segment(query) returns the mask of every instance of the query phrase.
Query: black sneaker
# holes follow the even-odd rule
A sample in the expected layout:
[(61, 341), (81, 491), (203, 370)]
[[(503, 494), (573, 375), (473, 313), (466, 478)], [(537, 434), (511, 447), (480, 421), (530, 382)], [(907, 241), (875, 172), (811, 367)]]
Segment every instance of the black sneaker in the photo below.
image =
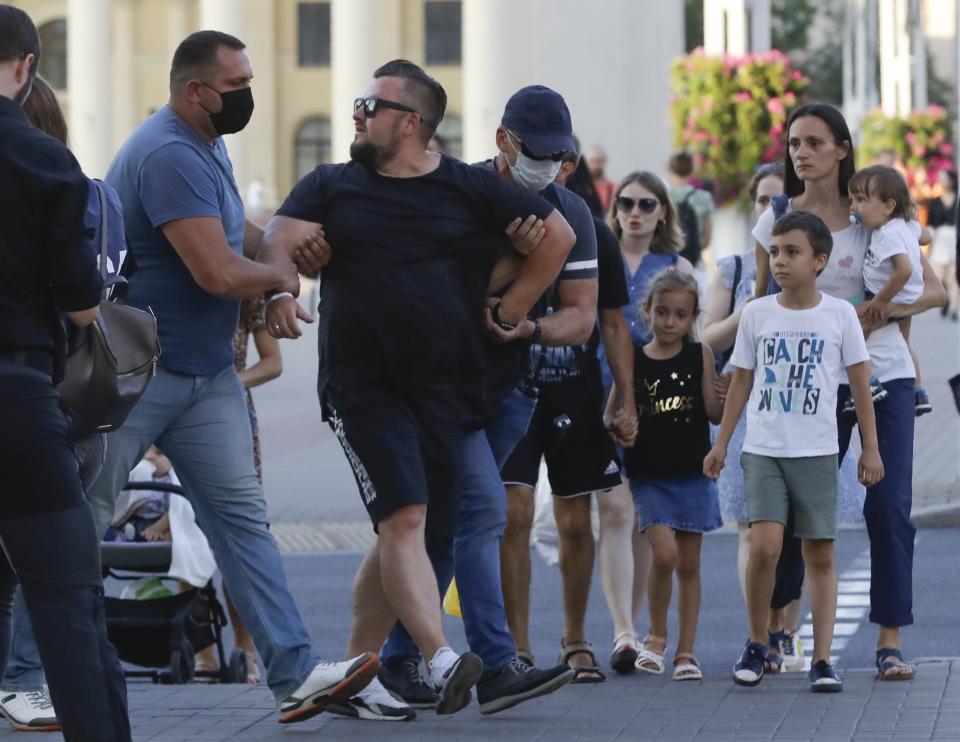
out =
[(917, 387), (915, 390), (915, 416), (919, 417), (925, 414), (932, 412), (932, 406), (930, 402), (929, 397), (925, 390), (921, 387)]
[(524, 701), (551, 693), (570, 682), (575, 675), (575, 670), (564, 664), (547, 669), (534, 668), (519, 660), (512, 660), (500, 670), (481, 680), (477, 685), (477, 694), (481, 714), (491, 714), (508, 709)]
[(809, 674), (809, 679), (811, 691), (815, 693), (837, 693), (842, 691), (842, 683), (832, 665), (827, 660), (820, 660), (812, 665)]
[(751, 687), (758, 685), (763, 677), (764, 671), (764, 664), (767, 653), (767, 648), (764, 644), (748, 641), (741, 656), (734, 668), (734, 680), (736, 684)]
[(438, 699), (438, 695), (422, 678), (420, 670), (420, 664), (418, 660), (410, 659), (393, 666), (382, 666), (378, 676), (384, 687), (395, 697), (415, 709), (435, 709)]

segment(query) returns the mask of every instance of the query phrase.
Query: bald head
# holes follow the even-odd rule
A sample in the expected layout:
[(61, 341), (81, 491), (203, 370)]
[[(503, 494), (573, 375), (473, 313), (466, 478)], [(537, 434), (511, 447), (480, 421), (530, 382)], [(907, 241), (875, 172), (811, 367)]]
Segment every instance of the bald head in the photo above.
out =
[(607, 153), (601, 144), (594, 144), (588, 148), (584, 154), (584, 159), (591, 175), (595, 180), (603, 177), (607, 160)]

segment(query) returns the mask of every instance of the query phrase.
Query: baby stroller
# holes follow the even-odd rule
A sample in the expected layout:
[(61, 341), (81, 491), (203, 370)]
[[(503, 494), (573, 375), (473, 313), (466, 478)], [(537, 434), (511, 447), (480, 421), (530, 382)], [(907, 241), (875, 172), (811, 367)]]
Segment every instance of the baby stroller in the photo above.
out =
[[(186, 684), (198, 677), (226, 683), (244, 683), (247, 675), (246, 659), (242, 650), (235, 649), (227, 660), (223, 647), (222, 628), (227, 625), (227, 618), (211, 581), (206, 586), (163, 597), (143, 599), (104, 598), (108, 636), (122, 661), (149, 669), (126, 671), (125, 677), (148, 677), (155, 683)], [(102, 574), (123, 581), (134, 580), (145, 574), (166, 576), (170, 568), (172, 555), (171, 541), (131, 542), (114, 541), (101, 543)], [(216, 646), (220, 670), (194, 672), (195, 653), (212, 645)], [(184, 496), (183, 489), (178, 485), (159, 482), (129, 482), (124, 489), (168, 492), (175, 496)]]

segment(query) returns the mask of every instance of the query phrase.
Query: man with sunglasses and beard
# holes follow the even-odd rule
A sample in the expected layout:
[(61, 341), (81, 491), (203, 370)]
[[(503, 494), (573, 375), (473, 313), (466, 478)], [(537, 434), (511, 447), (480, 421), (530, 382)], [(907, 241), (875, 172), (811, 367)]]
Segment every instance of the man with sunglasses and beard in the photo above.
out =
[[(509, 98), (496, 137), (499, 155), (475, 166), (540, 195), (564, 215), (576, 235), (576, 243), (565, 262), (557, 283), (539, 298), (529, 317), (518, 323), (506, 323), (495, 313), (500, 297), (489, 298), (486, 320), (490, 337), (484, 347), (486, 412), (484, 435), (472, 438), (465, 452), (461, 479), (459, 523), (454, 549), (454, 563), (466, 635), (471, 649), (483, 658), (485, 673), (477, 687), (481, 713), (496, 713), (527, 700), (550, 693), (570, 681), (575, 673), (564, 665), (540, 670), (517, 658), (517, 648), (507, 626), (500, 572), (500, 543), (508, 523), (508, 506), (499, 470), (528, 427), (536, 401), (536, 388), (527, 380), (530, 340), (553, 346), (583, 343), (589, 338), (595, 319), (597, 295), (597, 257), (596, 236), (590, 212), (582, 198), (552, 184), (564, 157), (575, 148), (569, 111), (561, 95), (544, 86), (527, 86)], [(382, 650), (383, 662), (380, 677), (388, 688), (412, 705), (426, 706), (435, 701), (428, 688), (418, 681), (416, 647), (399, 626)], [(557, 311), (547, 316), (546, 311), (552, 300)], [(449, 565), (437, 567), (438, 572), (449, 571)], [(532, 225), (534, 243), (538, 226)]]
[[(465, 465), (481, 437), (484, 408), (482, 337), (483, 301), (506, 243), (503, 234), (508, 226), (531, 215), (542, 221), (543, 239), (518, 267), (507, 269), (514, 282), (488, 314), (505, 328), (518, 326), (561, 269), (575, 239), (564, 218), (548, 202), (489, 173), (426, 149), (445, 111), (446, 95), (441, 86), (413, 63), (396, 59), (375, 71), (369, 87), (353, 106), (356, 135), (348, 164), (322, 165), (298, 183), (267, 227), (260, 259), (269, 264), (289, 265), (300, 243), (321, 223), (330, 246), (319, 249), (322, 276), (319, 318), (319, 394), (324, 416), (341, 442), (379, 538), (364, 560), (354, 582), (354, 619), (348, 653), (361, 646), (376, 652), (399, 617), (427, 662), (429, 691), (438, 714), (452, 714), (467, 705), (485, 668), (482, 658), (469, 652), (459, 656), (448, 646), (441, 627), (439, 586), (444, 591), (452, 578), (452, 550)], [(334, 710), (361, 719), (408, 720), (416, 715), (412, 708), (396, 700), (377, 682)], [(290, 293), (271, 296), (267, 311), (268, 329), (278, 337), (299, 337), (298, 320), (309, 320)]]

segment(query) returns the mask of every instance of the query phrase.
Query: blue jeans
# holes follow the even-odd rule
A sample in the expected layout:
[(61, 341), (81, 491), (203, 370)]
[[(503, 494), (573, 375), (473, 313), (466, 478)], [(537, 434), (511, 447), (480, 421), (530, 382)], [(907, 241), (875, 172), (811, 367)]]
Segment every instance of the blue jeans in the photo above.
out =
[[(914, 378), (882, 382), (888, 396), (875, 406), (879, 451), (886, 475), (881, 481), (867, 490), (863, 511), (869, 538), (871, 562), (870, 621), (881, 626), (896, 627), (911, 625), (914, 620), (912, 610), (912, 581), (915, 529), (911, 521), (913, 446), (915, 415)], [(848, 448), (855, 420), (849, 415), (839, 420), (839, 440), (841, 461)], [(842, 385), (838, 395), (838, 404), (842, 404), (850, 394), (849, 386)]]
[[(494, 673), (516, 656), (516, 646), (507, 628), (500, 575), (500, 544), (506, 523), (506, 496), (499, 470), (526, 431), (537, 401), (515, 388), (506, 398), (486, 429), (468, 435), (465, 440), (460, 486), (459, 520), (453, 546), (453, 563), (443, 556), (445, 550), (428, 548), (442, 596), (455, 573), (459, 593), (466, 637), (471, 650), (483, 659), (485, 672)], [(420, 657), (416, 645), (401, 624), (397, 623), (382, 650), (381, 661), (393, 667), (403, 661)]]
[(161, 369), (121, 429), (109, 434), (104, 469), (87, 494), (101, 536), (113, 518), (114, 499), (128, 481), (129, 473), (154, 441), (170, 459), (211, 547), (235, 605), (266, 666), (268, 685), (278, 700), (288, 697), (306, 678), (320, 658), (311, 650), (309, 637), (287, 585), (277, 544), (270, 532), (264, 495), (254, 465), (252, 436), (243, 386), (232, 366), (216, 374), (207, 376), (184, 375)]

